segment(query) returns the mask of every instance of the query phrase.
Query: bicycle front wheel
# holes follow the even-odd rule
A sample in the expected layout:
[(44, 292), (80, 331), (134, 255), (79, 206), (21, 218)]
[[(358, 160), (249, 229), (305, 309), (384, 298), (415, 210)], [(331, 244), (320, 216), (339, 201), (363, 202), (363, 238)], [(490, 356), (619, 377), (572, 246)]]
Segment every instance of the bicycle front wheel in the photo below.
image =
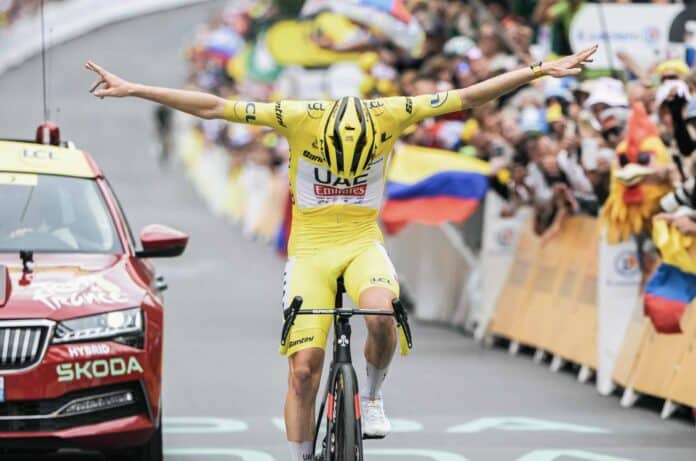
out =
[(343, 366), (336, 372), (329, 396), (328, 409), (327, 408), (329, 442), (328, 459), (332, 461), (363, 461), (362, 433), (360, 415), (360, 403), (355, 373), (351, 366)]

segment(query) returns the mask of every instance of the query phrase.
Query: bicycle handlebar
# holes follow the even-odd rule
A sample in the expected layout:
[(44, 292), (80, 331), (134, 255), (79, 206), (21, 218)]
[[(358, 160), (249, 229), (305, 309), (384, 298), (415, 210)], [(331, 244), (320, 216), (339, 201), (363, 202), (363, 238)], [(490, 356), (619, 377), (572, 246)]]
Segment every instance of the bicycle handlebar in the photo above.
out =
[(284, 321), (281, 336), (281, 345), (285, 346), (291, 328), (298, 314), (299, 315), (328, 315), (348, 317), (355, 315), (364, 315), (391, 316), (395, 318), (398, 325), (402, 328), (409, 350), (413, 350), (412, 337), (407, 312), (398, 299), (394, 299), (392, 302), (393, 311), (353, 309), (348, 308), (326, 309), (309, 309), (301, 310), (302, 297), (296, 295), (293, 299), (289, 307), (284, 312)]

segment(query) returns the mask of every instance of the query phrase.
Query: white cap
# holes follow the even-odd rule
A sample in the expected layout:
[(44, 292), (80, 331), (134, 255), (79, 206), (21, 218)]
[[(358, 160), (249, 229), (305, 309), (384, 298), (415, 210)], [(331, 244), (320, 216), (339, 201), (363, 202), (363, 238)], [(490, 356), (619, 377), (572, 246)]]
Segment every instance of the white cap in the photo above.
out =
[(446, 55), (458, 56), (465, 57), (470, 50), (476, 46), (475, 42), (468, 37), (462, 36), (455, 36), (448, 40), (444, 45), (443, 50)]
[(629, 104), (625, 92), (623, 83), (619, 80), (607, 77), (603, 77), (596, 80), (593, 86), (590, 95), (583, 105), (587, 108), (591, 108), (593, 105), (601, 103), (605, 104), (611, 107), (627, 107)]

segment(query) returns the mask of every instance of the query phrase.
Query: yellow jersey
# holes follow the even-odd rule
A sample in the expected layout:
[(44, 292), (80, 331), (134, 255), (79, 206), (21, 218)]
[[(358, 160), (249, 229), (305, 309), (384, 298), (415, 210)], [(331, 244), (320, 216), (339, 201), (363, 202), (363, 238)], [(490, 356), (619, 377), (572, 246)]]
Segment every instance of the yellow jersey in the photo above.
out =
[(292, 227), (288, 250), (289, 255), (309, 254), (325, 247), (346, 244), (361, 239), (384, 241), (376, 220), (382, 203), (390, 153), (399, 135), (406, 127), (423, 119), (461, 110), (462, 102), (456, 90), (412, 97), (390, 97), (362, 101), (366, 110), (370, 111), (374, 122), (376, 137), (376, 150), (373, 160), (365, 173), (354, 178), (334, 177), (320, 151), (318, 140), (323, 135), (321, 123), (325, 111), (330, 110), (334, 101), (311, 101), (283, 100), (272, 103), (265, 103), (230, 100), (225, 108), (225, 119), (232, 122), (260, 125), (271, 127), (287, 138), (290, 146), (289, 176), (292, 205)]

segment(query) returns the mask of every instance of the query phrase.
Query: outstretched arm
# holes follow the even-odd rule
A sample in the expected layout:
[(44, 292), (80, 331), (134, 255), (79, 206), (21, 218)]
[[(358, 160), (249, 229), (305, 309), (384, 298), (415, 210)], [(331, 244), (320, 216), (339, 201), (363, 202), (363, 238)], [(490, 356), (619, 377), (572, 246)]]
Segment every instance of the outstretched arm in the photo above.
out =
[(156, 87), (133, 83), (125, 80), (106, 70), (100, 66), (90, 61), (86, 64), (86, 68), (98, 74), (98, 78), (89, 91), (99, 98), (110, 97), (136, 97), (158, 103), (199, 117), (208, 119), (225, 117), (225, 108), (228, 102), (224, 99), (207, 93)]
[(582, 51), (551, 62), (542, 63), (537, 74), (529, 67), (514, 70), (481, 82), (466, 88), (456, 90), (462, 102), (462, 108), (466, 108), (478, 106), (497, 98), (531, 81), (540, 76), (565, 77), (579, 74), (582, 70), (585, 63), (592, 62), (592, 58), (599, 45), (595, 45)]
[(543, 63), (536, 73), (530, 66), (511, 71), (468, 87), (430, 95), (422, 95), (404, 98), (384, 98), (396, 107), (401, 107), (404, 109), (396, 112), (402, 127), (404, 127), (429, 117), (434, 117), (472, 107), (478, 106), (495, 99), (541, 76), (561, 77), (575, 75), (581, 72), (584, 64), (592, 61), (592, 57), (597, 49), (597, 44), (580, 52), (548, 63)]

